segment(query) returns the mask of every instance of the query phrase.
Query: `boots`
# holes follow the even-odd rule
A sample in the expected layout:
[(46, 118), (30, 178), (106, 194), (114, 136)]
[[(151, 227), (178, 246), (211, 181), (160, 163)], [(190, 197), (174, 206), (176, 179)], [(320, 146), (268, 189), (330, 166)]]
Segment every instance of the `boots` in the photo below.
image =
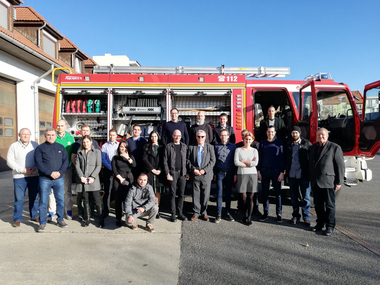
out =
[(99, 227), (102, 228), (104, 227), (104, 216), (102, 212), (102, 205), (97, 205), (97, 210), (99, 217)]
[(89, 226), (90, 222), (90, 219), (91, 211), (89, 203), (85, 203), (84, 206), (84, 222), (83, 227), (85, 227)]

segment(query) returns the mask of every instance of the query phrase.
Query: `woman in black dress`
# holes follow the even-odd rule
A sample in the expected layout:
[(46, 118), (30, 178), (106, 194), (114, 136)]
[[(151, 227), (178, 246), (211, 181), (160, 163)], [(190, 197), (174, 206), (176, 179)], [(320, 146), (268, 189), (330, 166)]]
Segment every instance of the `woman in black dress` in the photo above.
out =
[(119, 145), (117, 150), (117, 154), (113, 157), (112, 162), (112, 170), (114, 174), (113, 187), (115, 194), (115, 202), (116, 222), (116, 226), (119, 227), (121, 226), (121, 221), (122, 217), (123, 209), (122, 205), (126, 198), (127, 193), (134, 179), (132, 173), (132, 168), (136, 167), (136, 162), (134, 157), (130, 153), (129, 147), (127, 141), (121, 141)]
[[(164, 190), (164, 178), (162, 170), (163, 159), (163, 155), (165, 150), (164, 146), (160, 144), (160, 137), (157, 131), (153, 130), (149, 136), (148, 143), (144, 146), (143, 157), (143, 163), (145, 171), (148, 176), (148, 183), (152, 186), (155, 193), (156, 201), (158, 208), (160, 203), (161, 194)], [(156, 218), (160, 217), (159, 211)]]

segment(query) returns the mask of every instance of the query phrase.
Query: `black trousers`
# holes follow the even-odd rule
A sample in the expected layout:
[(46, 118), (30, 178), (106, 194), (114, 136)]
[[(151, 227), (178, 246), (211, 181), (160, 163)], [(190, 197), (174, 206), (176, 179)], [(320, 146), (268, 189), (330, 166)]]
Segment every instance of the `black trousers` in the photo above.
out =
[(108, 215), (109, 211), (109, 207), (110, 203), (113, 199), (112, 198), (113, 194), (112, 196), (111, 186), (113, 178), (113, 172), (110, 170), (106, 168), (103, 169), (104, 185), (104, 189), (103, 204), (104, 214)]
[[(172, 215), (176, 215), (176, 208), (177, 210), (177, 214), (179, 215), (183, 215), (184, 194), (186, 185), (186, 177), (184, 176), (180, 176), (180, 172), (176, 172), (171, 176), (173, 177), (173, 181), (169, 181), (170, 191), (171, 207), (171, 211)], [(177, 208), (176, 206), (176, 194), (178, 194), (178, 199)]]
[[(115, 210), (116, 220), (119, 221), (122, 219), (123, 214), (124, 204), (130, 185), (128, 185), (128, 186), (117, 183), (117, 185), (115, 185)], [(114, 178), (114, 184), (116, 180)]]
[(317, 224), (322, 225), (326, 224), (327, 227), (335, 227), (335, 190), (332, 188), (321, 188), (316, 185), (312, 186), (314, 198), (315, 209), (317, 216)]

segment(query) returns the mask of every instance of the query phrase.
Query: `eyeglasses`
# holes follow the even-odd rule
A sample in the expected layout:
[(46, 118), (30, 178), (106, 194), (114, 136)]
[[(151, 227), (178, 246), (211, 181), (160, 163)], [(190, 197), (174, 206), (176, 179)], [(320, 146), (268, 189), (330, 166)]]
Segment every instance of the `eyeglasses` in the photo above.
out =
[(205, 138), (205, 136), (197, 136), (197, 138)]

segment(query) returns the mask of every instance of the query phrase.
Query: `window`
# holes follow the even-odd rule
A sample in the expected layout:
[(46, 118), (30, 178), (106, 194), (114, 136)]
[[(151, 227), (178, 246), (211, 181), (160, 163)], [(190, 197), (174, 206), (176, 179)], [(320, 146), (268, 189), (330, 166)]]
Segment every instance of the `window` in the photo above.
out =
[(43, 31), (43, 49), (45, 53), (46, 53), (53, 58), (56, 58), (56, 44), (57, 40), (49, 34), (47, 32)]
[(4, 130), (5, 136), (6, 137), (13, 137), (13, 129), (6, 129)]
[(11, 118), (5, 118), (4, 121), (4, 126), (13, 126), (13, 119)]
[(0, 26), (8, 30), (8, 8), (9, 3), (0, 0)]
[(318, 116), (319, 120), (325, 120), (333, 118), (345, 118), (349, 117), (348, 115), (351, 110), (351, 106), (349, 102), (345, 93), (339, 92), (326, 91), (322, 91), (317, 94), (318, 110)]

